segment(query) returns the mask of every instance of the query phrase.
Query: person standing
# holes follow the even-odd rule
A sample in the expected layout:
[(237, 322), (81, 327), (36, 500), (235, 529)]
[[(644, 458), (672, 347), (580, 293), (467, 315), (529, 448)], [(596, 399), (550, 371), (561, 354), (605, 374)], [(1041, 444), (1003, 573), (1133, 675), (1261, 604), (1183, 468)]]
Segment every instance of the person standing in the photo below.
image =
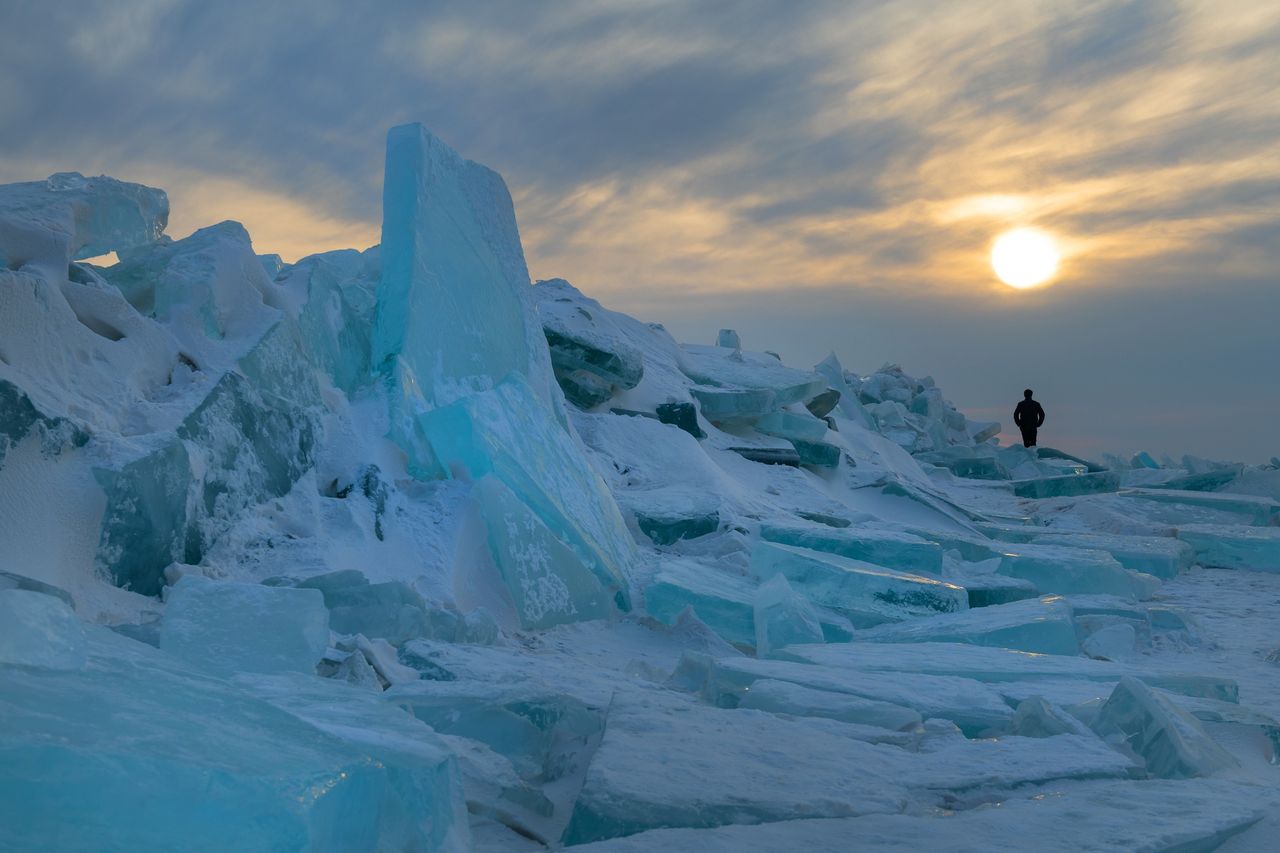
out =
[(1033, 391), (1027, 388), (1024, 392), (1024, 399), (1015, 407), (1014, 418), (1015, 425), (1019, 427), (1023, 437), (1024, 447), (1034, 447), (1037, 443), (1037, 430), (1045, 421), (1045, 412), (1039, 403), (1032, 399)]

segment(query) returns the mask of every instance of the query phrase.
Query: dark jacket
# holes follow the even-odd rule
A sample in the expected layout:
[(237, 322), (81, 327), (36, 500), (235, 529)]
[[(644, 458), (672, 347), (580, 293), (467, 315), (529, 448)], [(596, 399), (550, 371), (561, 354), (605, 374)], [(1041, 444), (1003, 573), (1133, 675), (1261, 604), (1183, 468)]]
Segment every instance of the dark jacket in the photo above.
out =
[(1017, 406), (1014, 413), (1014, 423), (1021, 429), (1037, 429), (1042, 425), (1045, 419), (1044, 410), (1038, 402), (1032, 399), (1023, 399)]

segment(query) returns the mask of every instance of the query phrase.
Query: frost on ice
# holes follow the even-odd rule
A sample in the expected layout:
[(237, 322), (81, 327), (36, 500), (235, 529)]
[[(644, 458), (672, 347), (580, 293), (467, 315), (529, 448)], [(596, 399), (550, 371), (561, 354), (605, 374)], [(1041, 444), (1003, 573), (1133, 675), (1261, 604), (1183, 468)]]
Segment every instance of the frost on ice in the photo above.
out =
[(530, 284), (510, 197), (499, 175), (460, 156), (417, 124), (388, 134), (382, 244), (284, 261), (231, 221), (167, 237), (168, 200), (160, 189), (71, 173), (0, 188), (0, 818), (3, 849), (495, 850), (585, 845), (584, 849), (763, 850), (826, 848), (972, 849), (1037, 840), (1092, 849), (1213, 849), (1237, 833), (1264, 845), (1276, 809), (1280, 687), (1269, 601), (1280, 595), (1280, 463), (1252, 466), (1129, 450), (1097, 462), (1052, 449), (1000, 446), (999, 424), (968, 419), (935, 384), (893, 365), (858, 375), (831, 355), (813, 368), (791, 365), (729, 328), (681, 344), (662, 326), (610, 310), (561, 278)]

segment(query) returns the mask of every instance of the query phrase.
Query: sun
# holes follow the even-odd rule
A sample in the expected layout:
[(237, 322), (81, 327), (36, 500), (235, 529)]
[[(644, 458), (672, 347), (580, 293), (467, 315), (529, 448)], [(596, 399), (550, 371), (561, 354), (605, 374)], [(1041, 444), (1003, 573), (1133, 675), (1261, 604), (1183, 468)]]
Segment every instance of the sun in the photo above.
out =
[(1054, 240), (1048, 233), (1032, 227), (1022, 227), (1004, 233), (995, 240), (991, 252), (992, 267), (1000, 280), (1012, 287), (1020, 289), (1030, 288), (1044, 283), (1053, 277), (1059, 269), (1060, 253)]

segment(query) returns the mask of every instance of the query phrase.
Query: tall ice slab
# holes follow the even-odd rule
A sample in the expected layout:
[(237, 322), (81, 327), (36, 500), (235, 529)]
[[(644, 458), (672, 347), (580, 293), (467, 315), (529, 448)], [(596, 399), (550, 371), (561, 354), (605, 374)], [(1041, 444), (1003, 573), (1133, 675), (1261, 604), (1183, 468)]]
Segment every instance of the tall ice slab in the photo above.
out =
[(544, 402), (559, 408), (546, 343), (531, 302), (529, 277), (519, 237), (511, 198), (501, 176), (484, 166), (466, 160), (417, 123), (394, 127), (388, 133), (383, 201), (382, 268), (371, 347), (373, 365), (395, 381), (412, 416), (415, 404), (425, 407), (448, 404), (465, 395), (489, 389), (510, 372), (526, 375)]

